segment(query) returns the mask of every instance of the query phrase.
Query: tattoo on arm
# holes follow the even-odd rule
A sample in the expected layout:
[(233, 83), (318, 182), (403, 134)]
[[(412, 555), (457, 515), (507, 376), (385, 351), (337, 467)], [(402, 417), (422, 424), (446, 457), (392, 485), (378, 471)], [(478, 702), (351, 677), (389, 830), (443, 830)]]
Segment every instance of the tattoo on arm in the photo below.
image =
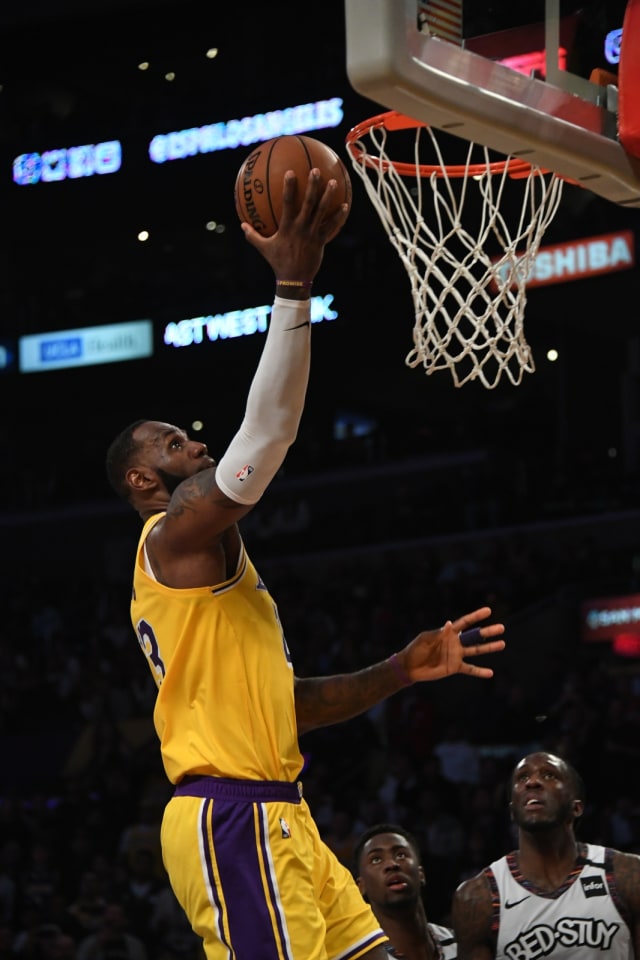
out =
[(247, 512), (246, 506), (231, 500), (221, 492), (215, 481), (215, 470), (205, 470), (181, 482), (172, 495), (167, 511), (168, 516), (178, 517), (190, 512), (198, 512), (198, 505), (206, 500), (209, 507), (213, 504), (222, 509), (241, 511)]
[(495, 955), (495, 950), (492, 931), (492, 920), (493, 912), (492, 897), (488, 880), (484, 874), (480, 874), (462, 884), (454, 894), (452, 909), (452, 923), (456, 937), (459, 960), (491, 960)]
[(640, 856), (635, 854), (615, 852), (613, 862), (613, 871), (615, 884), (628, 918), (631, 929), (633, 943), (636, 957), (640, 957)]
[(295, 702), (298, 727), (300, 733), (319, 727), (329, 725), (350, 719), (361, 714), (399, 690), (402, 686), (388, 661), (384, 661), (354, 673), (315, 678), (295, 678)]

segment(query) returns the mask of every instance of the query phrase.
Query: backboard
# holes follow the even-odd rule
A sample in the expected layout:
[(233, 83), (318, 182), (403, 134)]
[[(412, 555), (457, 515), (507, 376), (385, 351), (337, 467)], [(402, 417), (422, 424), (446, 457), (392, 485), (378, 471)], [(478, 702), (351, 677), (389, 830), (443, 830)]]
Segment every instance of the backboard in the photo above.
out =
[[(640, 207), (640, 161), (620, 134), (622, 102), (628, 115), (633, 111), (633, 128), (638, 129), (635, 91), (624, 98), (622, 56), (625, 45), (622, 28), (630, 8), (635, 7), (636, 50), (640, 50), (640, 0), (594, 0), (576, 4), (554, 0), (525, 4), (505, 3), (506, 26), (483, 33), (482, 13), (502, 6), (472, 0), (345, 0), (347, 74), (354, 89), (380, 106), (400, 112), (466, 140), (552, 171), (621, 206)], [(625, 36), (627, 51), (633, 38)]]

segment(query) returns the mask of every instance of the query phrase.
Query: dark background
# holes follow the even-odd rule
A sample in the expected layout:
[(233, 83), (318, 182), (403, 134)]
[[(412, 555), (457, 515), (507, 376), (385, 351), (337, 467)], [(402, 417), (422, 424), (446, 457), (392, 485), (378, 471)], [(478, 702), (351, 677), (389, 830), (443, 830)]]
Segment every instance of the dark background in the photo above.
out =
[[(314, 132), (347, 159), (344, 139), (349, 128), (381, 108), (352, 91), (346, 76), (342, 3), (336, 0), (317, 6), (245, 3), (238, 8), (198, 0), (67, 3), (4, 8), (0, 18), (0, 201), (2, 208), (0, 296), (2, 337), (150, 317), (158, 335), (168, 321), (271, 302), (273, 286), (269, 268), (242, 238), (233, 206), (233, 182), (247, 149), (239, 148), (155, 166), (145, 153), (151, 135), (336, 96), (344, 98), (345, 119), (339, 128)], [(446, 371), (429, 377), (405, 366), (413, 321), (409, 282), (355, 174), (353, 211), (343, 233), (330, 245), (315, 291), (334, 293), (339, 320), (315, 328), (313, 376), (298, 449), (287, 469), (318, 468), (308, 450), (319, 449), (325, 462), (342, 455), (333, 438), (335, 420), (343, 413), (375, 420), (373, 443), (381, 457), (421, 456), (479, 446), (512, 456), (516, 451), (544, 466), (545, 476), (601, 469), (617, 483), (635, 474), (637, 455), (636, 322), (637, 270), (530, 290), (525, 329), (538, 368), (517, 387), (505, 382), (492, 392), (475, 383), (456, 390)], [(262, 339), (252, 338), (171, 352), (157, 344), (156, 359), (43, 374), (8, 374), (0, 378), (0, 394), (14, 463), (37, 450), (41, 469), (54, 462), (61, 473), (57, 496), (77, 500), (79, 460), (87, 494), (107, 493), (102, 474), (102, 453), (115, 430), (141, 414), (189, 424), (196, 416), (205, 422), (205, 437), (217, 455), (238, 423)], [(123, 141), (124, 165), (117, 175), (19, 187), (11, 182), (11, 161), (19, 153), (112, 139)], [(635, 234), (638, 214), (566, 185), (562, 207), (544, 242), (555, 243), (630, 226)], [(467, 4), (469, 28), (480, 33), (516, 25), (542, 11), (541, 3), (522, 12), (505, 3)], [(597, 35), (621, 22), (622, 5), (591, 3), (584, 20)], [(226, 228), (223, 233), (208, 233), (203, 226), (211, 218)], [(550, 365), (544, 356), (551, 346), (560, 350), (559, 362)], [(148, 244), (135, 239), (140, 227), (151, 231)], [(203, 58), (208, 46), (220, 49), (215, 61)], [(146, 74), (136, 68), (142, 58), (152, 63)], [(163, 78), (168, 69), (177, 73), (173, 84)]]
[[(0, 8), (0, 342), (26, 334), (149, 318), (158, 340), (155, 359), (42, 374), (0, 373), (0, 869), (11, 846), (18, 901), (8, 923), (19, 938), (53, 917), (46, 895), (47, 863), (33, 862), (44, 842), (49, 851), (50, 891), (73, 901), (85, 870), (102, 868), (103, 891), (130, 907), (126, 838), (134, 826), (155, 846), (167, 790), (151, 719), (155, 689), (132, 635), (128, 612), (138, 517), (108, 490), (103, 465), (106, 446), (120, 427), (143, 415), (188, 425), (199, 417), (213, 455), (219, 457), (239, 423), (263, 339), (259, 336), (164, 352), (158, 339), (167, 322), (271, 303), (274, 283), (268, 267), (242, 237), (233, 205), (233, 180), (247, 151), (240, 148), (156, 166), (145, 155), (151, 135), (341, 96), (346, 115), (340, 128), (312, 132), (347, 158), (344, 141), (350, 127), (381, 109), (352, 91), (346, 77), (343, 2), (307, 5), (279, 0), (233, 4), (187, 0), (63, 0), (33, 3)], [(418, 831), (425, 858), (429, 919), (446, 921), (453, 887), (512, 843), (503, 789), (511, 764), (533, 744), (570, 758), (586, 778), (591, 801), (581, 836), (640, 853), (640, 806), (630, 764), (637, 764), (640, 724), (637, 635), (627, 636), (624, 652), (612, 642), (584, 643), (579, 630), (583, 600), (638, 593), (639, 366), (637, 269), (530, 290), (524, 327), (538, 368), (515, 387), (507, 381), (491, 392), (475, 382), (456, 390), (449, 375), (406, 368), (413, 318), (409, 281), (355, 175), (353, 209), (344, 230), (329, 246), (314, 291), (334, 294), (338, 320), (315, 326), (311, 382), (300, 434), (279, 475), (243, 524), (243, 535), (278, 605), (299, 677), (348, 672), (387, 657), (420, 631), (486, 603), (506, 627), (507, 649), (482, 661), (497, 670), (492, 682), (457, 676), (441, 684), (419, 684), (367, 715), (305, 736), (305, 791), (325, 839), (348, 864), (355, 835), (364, 824), (394, 818)], [(19, 187), (11, 182), (14, 156), (116, 138), (123, 142), (125, 165), (117, 175)], [(561, 208), (544, 241), (549, 245), (628, 228), (638, 243), (638, 215), (566, 184)], [(544, 6), (472, 0), (465, 5), (477, 34), (521, 24)], [(474, 751), (480, 768), (476, 782), (443, 785), (433, 756), (436, 745)], [(582, 52), (620, 22), (623, 3), (584, 2)], [(187, 953), (161, 953), (143, 923), (133, 928), (150, 943), (149, 960), (185, 960)], [(365, 436), (338, 436), (337, 423), (370, 423)], [(458, 850), (435, 850), (435, 840), (456, 836), (462, 837)], [(41, 893), (39, 909), (28, 915), (32, 885)], [(220, 234), (205, 231), (208, 219), (226, 226)], [(152, 235), (145, 245), (135, 239), (141, 227)], [(220, 49), (215, 61), (203, 58), (210, 45)], [(552, 346), (560, 352), (555, 365), (545, 359)]]

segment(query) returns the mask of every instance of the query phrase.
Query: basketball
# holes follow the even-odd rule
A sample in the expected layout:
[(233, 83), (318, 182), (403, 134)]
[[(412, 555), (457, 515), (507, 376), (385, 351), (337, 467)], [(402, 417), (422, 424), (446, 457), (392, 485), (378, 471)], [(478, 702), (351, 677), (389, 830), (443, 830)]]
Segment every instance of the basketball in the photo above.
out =
[(309, 171), (314, 167), (321, 171), (322, 190), (330, 179), (335, 179), (337, 183), (331, 214), (345, 202), (351, 207), (352, 189), (350, 178), (346, 168), (339, 156), (327, 145), (313, 138), (300, 135), (283, 135), (264, 142), (254, 149), (241, 165), (235, 183), (235, 203), (238, 216), (241, 222), (247, 222), (262, 236), (269, 237), (277, 231), (282, 210), (284, 175), (287, 170), (293, 170), (297, 177), (297, 199), (300, 206), (304, 197)]

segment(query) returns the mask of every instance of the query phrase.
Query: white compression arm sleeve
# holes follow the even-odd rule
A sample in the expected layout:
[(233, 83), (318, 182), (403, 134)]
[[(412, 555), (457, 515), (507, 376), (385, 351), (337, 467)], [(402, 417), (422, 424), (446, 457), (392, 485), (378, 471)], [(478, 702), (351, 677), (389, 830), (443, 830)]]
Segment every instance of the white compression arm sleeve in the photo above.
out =
[(311, 327), (310, 314), (310, 300), (298, 301), (275, 297), (264, 348), (249, 391), (243, 422), (217, 466), (216, 481), (219, 488), (227, 497), (241, 504), (253, 504), (258, 501), (282, 464), (288, 449), (296, 437), (303, 410), (309, 375)]

